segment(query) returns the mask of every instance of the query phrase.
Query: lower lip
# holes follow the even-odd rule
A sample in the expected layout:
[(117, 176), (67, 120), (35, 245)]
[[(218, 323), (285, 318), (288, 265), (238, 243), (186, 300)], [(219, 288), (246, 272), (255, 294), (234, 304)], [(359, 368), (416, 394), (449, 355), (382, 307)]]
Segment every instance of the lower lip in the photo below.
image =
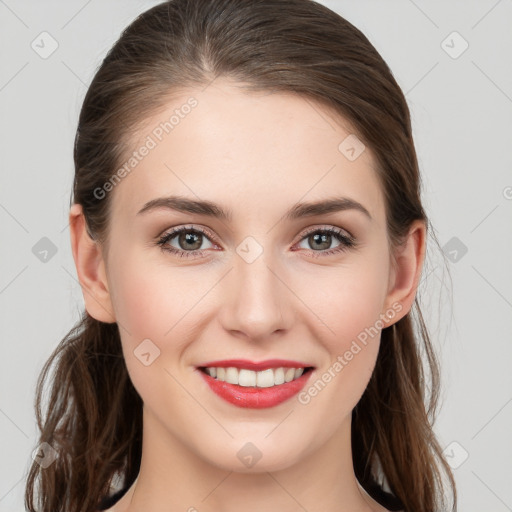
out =
[(228, 402), (239, 407), (257, 409), (267, 408), (276, 406), (296, 395), (303, 389), (313, 370), (308, 371), (298, 378), (286, 383), (267, 388), (253, 387), (245, 387), (218, 380), (198, 369), (199, 372), (214, 393)]

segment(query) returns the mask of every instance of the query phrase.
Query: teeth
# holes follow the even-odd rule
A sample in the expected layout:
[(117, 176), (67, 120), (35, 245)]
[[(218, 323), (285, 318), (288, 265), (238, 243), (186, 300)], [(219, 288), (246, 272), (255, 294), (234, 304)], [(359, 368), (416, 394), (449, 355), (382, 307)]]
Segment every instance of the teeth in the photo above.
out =
[(289, 382), (293, 380), (295, 375), (295, 369), (293, 368), (288, 368), (285, 373), (284, 380), (285, 378), (285, 382)]
[(235, 367), (208, 367), (205, 372), (218, 380), (245, 387), (258, 387), (265, 388), (289, 382), (300, 377), (304, 373), (304, 368), (283, 368), (269, 369), (257, 372), (246, 369), (239, 369)]
[(238, 384), (245, 387), (252, 386), (256, 386), (257, 379), (257, 375), (256, 372), (244, 369), (240, 369), (242, 370), (239, 370), (239, 380)]
[(210, 368), (208, 368), (207, 371), (210, 375), (211, 376), (215, 378), (217, 375), (217, 369), (214, 367)]
[(274, 369), (267, 369), (267, 370), (256, 372), (251, 372), (256, 374), (256, 387), (271, 387), (275, 385)]
[(238, 370), (234, 367), (227, 367), (225, 371), (225, 381), (231, 384), (233, 384), (238, 385), (239, 381), (239, 374)]
[(278, 368), (274, 370), (274, 384), (276, 385), (283, 384), (285, 381), (285, 373), (284, 368)]

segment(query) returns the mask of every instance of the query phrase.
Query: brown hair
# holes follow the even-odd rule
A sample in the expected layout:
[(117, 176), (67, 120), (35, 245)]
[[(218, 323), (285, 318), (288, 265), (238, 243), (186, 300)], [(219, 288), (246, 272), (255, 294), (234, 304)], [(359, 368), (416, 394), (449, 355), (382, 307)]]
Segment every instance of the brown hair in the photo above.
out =
[[(125, 159), (129, 141), (143, 121), (165, 105), (173, 92), (186, 87), (204, 85), (221, 76), (234, 79), (244, 90), (292, 92), (322, 103), (353, 125), (357, 137), (374, 152), (377, 172), (385, 198), (388, 235), (393, 248), (403, 241), (413, 220), (421, 219), (429, 226), (420, 198), (420, 178), (407, 101), (384, 60), (361, 32), (338, 14), (311, 0), (171, 0), (150, 8), (135, 19), (108, 53), (92, 80), (81, 109), (74, 147), (75, 178), (71, 202), (82, 204), (89, 235), (102, 245), (108, 242), (110, 195), (100, 200), (94, 192), (103, 186)], [(99, 322), (83, 310), (82, 317), (55, 349), (39, 376), (35, 407), (40, 433), (39, 443), (48, 442), (59, 454), (53, 464), (44, 469), (35, 461), (30, 468), (24, 502), (31, 512), (73, 512), (95, 510), (119, 478), (125, 489), (134, 482), (140, 466), (142, 435), (142, 400), (131, 383), (123, 357), (118, 325)], [(373, 375), (352, 416), (352, 442), (354, 470), (360, 483), (372, 497), (387, 507), (391, 502), (378, 481), (378, 465), (396, 505), (410, 512), (437, 512), (445, 507), (443, 473), (447, 474), (455, 511), (457, 498), (454, 478), (432, 430), (439, 392), (439, 367), (416, 297), (411, 311), (393, 326), (382, 330), (381, 346)], [(43, 387), (52, 363), (57, 362), (45, 417), (41, 414)], [(37, 505), (33, 497), (37, 481), (39, 485)]]

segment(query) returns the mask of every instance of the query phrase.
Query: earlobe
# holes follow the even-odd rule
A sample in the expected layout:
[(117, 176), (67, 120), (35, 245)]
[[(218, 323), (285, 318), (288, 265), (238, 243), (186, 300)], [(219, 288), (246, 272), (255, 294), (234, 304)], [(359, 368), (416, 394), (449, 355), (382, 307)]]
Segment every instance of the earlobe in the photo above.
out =
[(72, 251), (79, 282), (82, 288), (86, 310), (93, 318), (106, 323), (112, 323), (116, 321), (114, 315), (106, 277), (105, 266), (100, 246), (88, 234), (81, 204), (73, 204), (70, 210), (69, 219)]
[(400, 304), (399, 313), (390, 320), (387, 327), (395, 323), (409, 312), (415, 299), (425, 255), (426, 245), (426, 227), (424, 221), (418, 220), (412, 223), (407, 239), (403, 246), (398, 248), (395, 257), (395, 267), (391, 270), (392, 274), (386, 300), (386, 311), (391, 308), (396, 309), (393, 305)]

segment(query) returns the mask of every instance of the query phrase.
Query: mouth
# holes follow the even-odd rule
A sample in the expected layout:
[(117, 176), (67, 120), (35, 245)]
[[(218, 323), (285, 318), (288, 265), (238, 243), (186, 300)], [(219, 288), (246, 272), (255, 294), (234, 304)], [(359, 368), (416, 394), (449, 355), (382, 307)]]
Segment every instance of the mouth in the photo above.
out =
[(214, 394), (230, 404), (244, 408), (260, 409), (274, 407), (290, 399), (301, 391), (313, 374), (315, 367), (296, 361), (274, 360), (257, 363), (244, 360), (214, 361), (196, 367), (200, 376)]
[(250, 369), (233, 366), (226, 367), (216, 366), (206, 366), (197, 368), (202, 372), (214, 379), (218, 381), (242, 387), (247, 387), (266, 388), (279, 386), (291, 382), (312, 371), (315, 368), (311, 366), (301, 367), (284, 367), (284, 366), (256, 371)]

